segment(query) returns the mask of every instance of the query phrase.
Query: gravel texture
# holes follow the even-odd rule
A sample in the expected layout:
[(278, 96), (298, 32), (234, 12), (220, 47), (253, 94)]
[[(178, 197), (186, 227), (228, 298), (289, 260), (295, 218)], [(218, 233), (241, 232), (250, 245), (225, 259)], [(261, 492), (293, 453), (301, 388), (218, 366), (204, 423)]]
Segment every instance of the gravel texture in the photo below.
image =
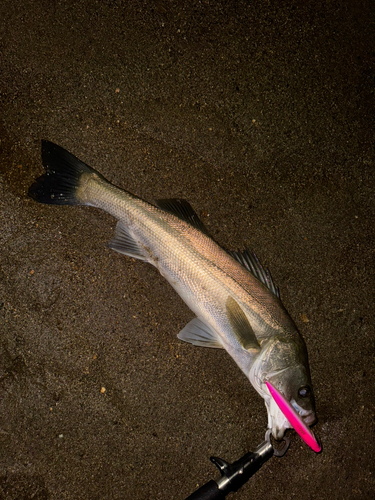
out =
[(215, 1), (3, 0), (0, 4), (0, 111), (0, 500), (184, 499), (199, 486), (219, 474), (208, 460), (211, 454), (233, 461), (262, 442), (267, 422), (264, 403), (225, 352), (195, 348), (180, 342), (175, 336), (193, 315), (153, 267), (112, 252), (106, 245), (113, 235), (115, 220), (94, 208), (41, 206), (27, 197), (27, 188), (41, 172), (40, 141), (44, 137), (65, 147), (115, 183), (148, 200), (172, 197), (186, 198), (193, 205), (216, 240), (230, 248), (252, 247), (272, 273), (286, 306), (299, 327), (308, 347), (319, 421), (314, 430), (323, 443), (323, 452), (317, 456), (291, 431), (291, 448), (283, 459), (272, 458), (232, 499), (374, 499), (374, 418), (375, 410), (374, 369), (374, 114), (374, 9), (371, 1)]

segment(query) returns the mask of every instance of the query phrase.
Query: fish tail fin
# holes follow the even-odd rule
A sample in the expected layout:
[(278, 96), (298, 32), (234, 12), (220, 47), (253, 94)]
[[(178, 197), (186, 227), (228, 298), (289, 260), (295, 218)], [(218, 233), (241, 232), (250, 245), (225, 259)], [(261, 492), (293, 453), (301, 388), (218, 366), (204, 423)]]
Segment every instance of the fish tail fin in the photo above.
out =
[(80, 160), (63, 148), (49, 141), (42, 140), (42, 161), (46, 172), (33, 183), (28, 192), (29, 196), (40, 203), (62, 205), (81, 205), (86, 203), (77, 198), (77, 191), (80, 185), (81, 176), (86, 173), (95, 175), (102, 178), (100, 174)]

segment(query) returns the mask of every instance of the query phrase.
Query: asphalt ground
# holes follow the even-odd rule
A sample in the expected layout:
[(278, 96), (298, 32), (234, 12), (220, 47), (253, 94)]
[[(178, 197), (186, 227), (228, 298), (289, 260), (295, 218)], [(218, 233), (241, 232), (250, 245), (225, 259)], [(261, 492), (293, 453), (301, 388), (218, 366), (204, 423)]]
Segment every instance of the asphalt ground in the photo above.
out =
[(3, 0), (0, 4), (0, 79), (1, 105), (0, 140), (0, 500), (88, 499), (183, 499), (203, 483), (219, 475), (209, 460), (211, 454), (233, 461), (262, 442), (267, 422), (265, 405), (226, 352), (191, 347), (175, 337), (193, 315), (153, 267), (112, 252), (106, 245), (114, 233), (115, 221), (105, 213), (86, 207), (41, 206), (26, 196), (28, 187), (43, 171), (40, 158), (40, 139), (48, 139), (62, 145), (118, 185), (150, 201), (160, 198), (185, 198), (194, 206), (215, 239), (227, 248), (252, 248), (271, 271), (285, 304), (307, 342), (319, 421), (314, 430), (324, 447), (317, 456), (291, 431), (291, 448), (283, 459), (272, 458), (233, 499), (374, 499), (374, 454), (374, 245), (374, 9), (372, 1), (203, 1), (199, 2)]

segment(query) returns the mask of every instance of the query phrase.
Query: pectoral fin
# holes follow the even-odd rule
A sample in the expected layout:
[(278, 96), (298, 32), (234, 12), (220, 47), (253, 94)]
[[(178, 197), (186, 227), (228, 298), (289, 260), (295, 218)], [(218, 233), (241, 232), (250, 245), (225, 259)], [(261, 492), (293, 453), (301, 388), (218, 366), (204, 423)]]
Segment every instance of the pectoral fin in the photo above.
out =
[(194, 318), (193, 320), (188, 323), (178, 335), (179, 339), (197, 346), (216, 348), (224, 348), (217, 334), (211, 328), (211, 327), (198, 318)]
[(237, 302), (230, 296), (229, 296), (226, 302), (226, 309), (229, 322), (231, 326), (232, 330), (243, 349), (251, 351), (260, 351), (260, 346), (253, 330), (245, 314)]

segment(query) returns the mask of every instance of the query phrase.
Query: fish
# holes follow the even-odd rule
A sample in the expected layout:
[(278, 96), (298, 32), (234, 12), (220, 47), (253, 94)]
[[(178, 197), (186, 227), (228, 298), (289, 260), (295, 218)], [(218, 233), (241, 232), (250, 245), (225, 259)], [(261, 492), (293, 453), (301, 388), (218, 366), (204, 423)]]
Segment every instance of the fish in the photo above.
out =
[(161, 199), (152, 204), (110, 183), (100, 173), (83, 162), (65, 149), (49, 141), (42, 140), (42, 162), (46, 172), (32, 184), (28, 192), (29, 196), (40, 203), (55, 205), (85, 205), (100, 208), (118, 220), (114, 236), (108, 245), (112, 249), (129, 257), (141, 260), (155, 266), (196, 316), (177, 334), (179, 339), (195, 346), (225, 349), (264, 400), (268, 416), (267, 425), (275, 439), (281, 440), (286, 430), (292, 426), (272, 396), (267, 386), (267, 382), (277, 389), (290, 404), (307, 427), (316, 423), (315, 403), (306, 345), (297, 328), (281, 301), (279, 291), (268, 270), (263, 267), (256, 255), (246, 249), (242, 251), (227, 250), (216, 242), (209, 234), (205, 226), (189, 203), (180, 199)]

